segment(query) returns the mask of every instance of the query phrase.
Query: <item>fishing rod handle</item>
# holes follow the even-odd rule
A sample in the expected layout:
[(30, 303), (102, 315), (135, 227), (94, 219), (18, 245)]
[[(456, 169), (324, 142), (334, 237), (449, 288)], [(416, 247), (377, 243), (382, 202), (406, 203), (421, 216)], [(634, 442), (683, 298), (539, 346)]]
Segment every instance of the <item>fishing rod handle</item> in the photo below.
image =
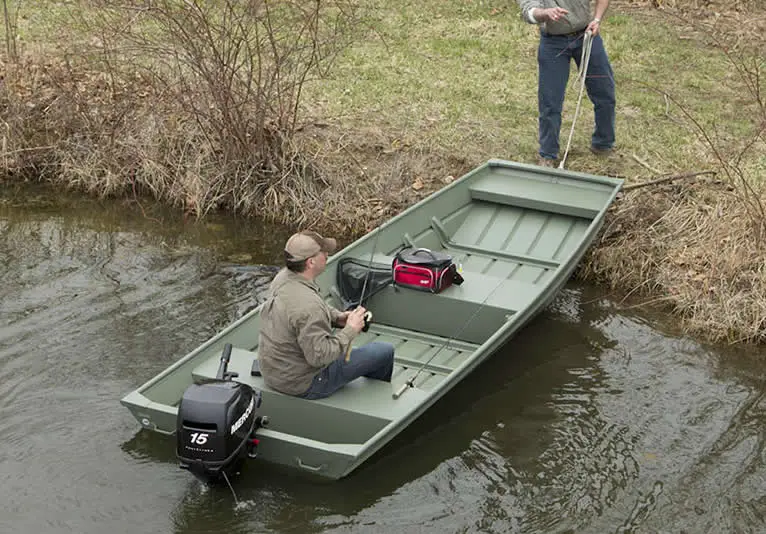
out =
[(392, 398), (394, 399), (398, 399), (410, 386), (409, 382), (405, 382), (397, 391), (392, 394)]

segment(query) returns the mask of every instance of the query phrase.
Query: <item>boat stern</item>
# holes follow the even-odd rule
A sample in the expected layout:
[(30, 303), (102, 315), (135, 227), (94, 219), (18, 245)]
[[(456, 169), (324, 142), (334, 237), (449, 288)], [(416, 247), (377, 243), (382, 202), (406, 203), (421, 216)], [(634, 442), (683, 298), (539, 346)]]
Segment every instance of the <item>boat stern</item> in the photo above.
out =
[(136, 390), (123, 397), (120, 402), (123, 406), (127, 407), (143, 428), (163, 434), (170, 435), (175, 433), (177, 414), (177, 407), (164, 405), (152, 401)]

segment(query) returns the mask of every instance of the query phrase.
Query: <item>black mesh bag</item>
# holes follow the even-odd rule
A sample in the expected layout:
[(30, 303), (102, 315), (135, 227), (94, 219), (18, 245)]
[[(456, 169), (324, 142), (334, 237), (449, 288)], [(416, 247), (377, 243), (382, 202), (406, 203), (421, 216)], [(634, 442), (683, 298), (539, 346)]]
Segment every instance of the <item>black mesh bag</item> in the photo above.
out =
[(354, 258), (345, 258), (340, 260), (337, 270), (337, 285), (345, 309), (351, 309), (362, 304), (361, 300), (367, 301), (370, 297), (383, 289), (392, 282), (392, 274), (391, 265), (369, 264)]

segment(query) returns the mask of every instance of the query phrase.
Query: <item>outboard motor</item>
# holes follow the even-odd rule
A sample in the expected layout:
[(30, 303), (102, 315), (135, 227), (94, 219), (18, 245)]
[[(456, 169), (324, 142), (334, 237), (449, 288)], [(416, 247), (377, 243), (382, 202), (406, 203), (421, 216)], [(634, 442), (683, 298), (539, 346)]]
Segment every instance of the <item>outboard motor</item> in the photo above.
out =
[(189, 386), (184, 393), (179, 406), (176, 431), (177, 443), (177, 455), (181, 468), (186, 469), (205, 482), (212, 483), (235, 472), (245, 456), (255, 458), (258, 441), (255, 436), (256, 430), (268, 423), (268, 418), (256, 415), (261, 403), (261, 394), (248, 385), (231, 380), (239, 374), (227, 371), (232, 345), (227, 343), (224, 347), (215, 381)]

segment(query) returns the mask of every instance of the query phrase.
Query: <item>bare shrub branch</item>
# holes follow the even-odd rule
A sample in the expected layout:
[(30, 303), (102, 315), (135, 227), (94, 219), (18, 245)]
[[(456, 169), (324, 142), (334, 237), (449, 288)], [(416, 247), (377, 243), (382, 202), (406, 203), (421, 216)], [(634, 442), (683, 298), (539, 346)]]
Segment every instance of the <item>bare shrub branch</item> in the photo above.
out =
[[(57, 87), (83, 114), (82, 134), (97, 146), (103, 168), (98, 172), (131, 173), (130, 186), (153, 192), (174, 191), (188, 211), (198, 215), (224, 205), (243, 212), (255, 212), (264, 202), (287, 220), (301, 220), (301, 206), (317, 197), (323, 189), (317, 179), (319, 172), (293, 142), (299, 123), (303, 85), (327, 72), (338, 53), (350, 43), (357, 11), (355, 4), (346, 0), (270, 1), (137, 0), (123, 5), (106, 0), (93, 0), (80, 22), (84, 35), (99, 36), (85, 49), (69, 57), (82, 65)], [(110, 105), (101, 106), (94, 94), (82, 95), (75, 73), (89, 70), (101, 74)], [(92, 157), (69, 146), (62, 148), (81, 157)]]
[(3, 10), (5, 31), (6, 53), (9, 59), (14, 62), (18, 61), (18, 56), (16, 44), (16, 36), (18, 32), (18, 23), (19, 6), (17, 3), (15, 10), (9, 7), (9, 0), (3, 0)]
[(208, 141), (221, 151), (225, 162), (250, 162), (268, 170), (279, 163), (281, 143), (294, 132), (302, 88), (311, 72), (319, 72), (342, 46), (344, 6), (335, 2), (282, 2), (226, 0), (220, 2), (156, 0), (143, 2), (141, 9), (105, 8), (101, 21), (112, 35), (119, 36), (120, 42), (114, 42), (114, 57), (120, 57), (123, 66), (143, 71), (150, 79), (153, 86), (175, 100), (182, 110), (195, 120)]
[(700, 139), (708, 148), (720, 167), (724, 176), (745, 209), (756, 245), (762, 246), (766, 237), (766, 212), (759, 192), (755, 187), (761, 188), (760, 180), (753, 176), (749, 176), (743, 165), (743, 161), (748, 153), (752, 151), (759, 140), (763, 142), (766, 129), (766, 100), (762, 91), (762, 74), (766, 60), (751, 50), (738, 49), (728, 43), (738, 43), (725, 30), (697, 22), (690, 22), (688, 17), (683, 17), (677, 12), (667, 9), (666, 14), (673, 19), (675, 24), (689, 25), (700, 35), (707, 39), (714, 49), (721, 51), (725, 56), (739, 79), (747, 94), (746, 103), (742, 105), (742, 114), (751, 118), (754, 131), (737, 146), (727, 149), (715, 141), (719, 138), (715, 131), (711, 134), (709, 128), (715, 129), (715, 124), (709, 127), (703, 124), (685, 104), (673, 95), (661, 88), (638, 80), (632, 81), (662, 95), (667, 103), (671, 103), (677, 107), (692, 126)]

